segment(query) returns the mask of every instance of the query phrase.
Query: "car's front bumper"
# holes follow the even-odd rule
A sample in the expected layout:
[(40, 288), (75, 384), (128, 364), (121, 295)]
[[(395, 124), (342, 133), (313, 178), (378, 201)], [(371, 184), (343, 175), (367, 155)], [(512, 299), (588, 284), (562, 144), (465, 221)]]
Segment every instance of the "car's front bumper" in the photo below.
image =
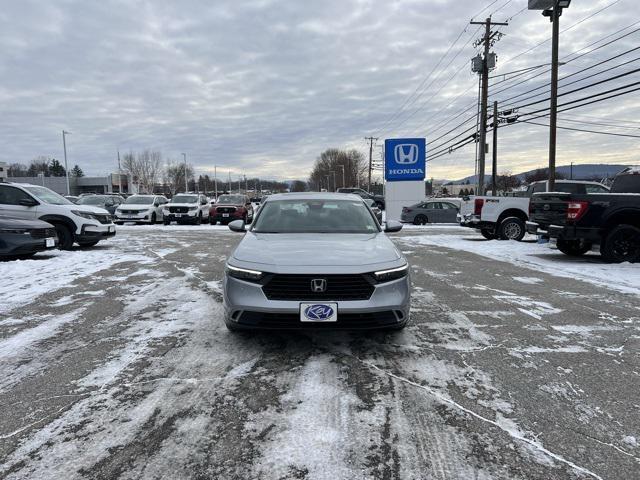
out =
[(75, 242), (88, 242), (95, 241), (115, 236), (116, 234), (116, 226), (112, 223), (110, 224), (99, 224), (101, 225), (85, 224), (82, 225), (80, 234), (75, 234)]
[[(237, 279), (225, 274), (223, 281), (223, 298), (226, 321), (233, 324), (235, 328), (262, 329), (309, 329), (320, 328), (356, 330), (400, 327), (408, 321), (410, 308), (410, 292), (411, 284), (409, 276), (396, 280), (375, 285), (373, 293), (368, 300), (357, 300), (335, 301), (327, 299), (313, 301), (308, 299), (297, 301), (270, 300), (265, 296), (261, 285)], [(300, 322), (300, 303), (337, 303), (338, 311), (337, 322)]]
[(2, 234), (0, 237), (0, 257), (10, 257), (22, 255), (28, 255), (42, 251), (54, 249), (58, 247), (58, 240), (57, 236), (45, 238), (34, 238), (25, 234)]
[(126, 214), (116, 213), (114, 216), (114, 221), (123, 222), (151, 222), (151, 214), (147, 211), (145, 211), (137, 214)]
[(174, 221), (179, 222), (190, 222), (195, 223), (198, 218), (198, 211), (192, 211), (185, 213), (173, 213), (163, 212), (163, 220), (166, 222), (172, 222)]

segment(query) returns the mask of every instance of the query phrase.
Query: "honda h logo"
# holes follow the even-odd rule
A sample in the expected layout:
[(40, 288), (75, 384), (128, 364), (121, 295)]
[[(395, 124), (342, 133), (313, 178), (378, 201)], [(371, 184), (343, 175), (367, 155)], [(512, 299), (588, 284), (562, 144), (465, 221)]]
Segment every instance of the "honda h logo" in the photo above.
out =
[(399, 144), (395, 146), (395, 163), (405, 165), (414, 164), (418, 162), (418, 145), (414, 144)]
[(327, 287), (327, 280), (325, 279), (312, 279), (311, 282), (311, 291), (314, 293), (322, 293), (326, 291)]

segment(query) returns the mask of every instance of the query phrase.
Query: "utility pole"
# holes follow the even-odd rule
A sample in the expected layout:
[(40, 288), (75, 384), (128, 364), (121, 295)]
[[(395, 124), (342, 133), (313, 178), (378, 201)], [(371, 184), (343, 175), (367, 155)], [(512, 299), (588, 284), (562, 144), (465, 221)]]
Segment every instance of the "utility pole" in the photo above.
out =
[(498, 117), (498, 102), (494, 100), (493, 111), (493, 134), (492, 157), (492, 195), (496, 197), (497, 191), (497, 167), (498, 129), (499, 118)]
[(121, 163), (120, 159), (119, 148), (117, 152), (118, 164), (118, 171), (119, 189), (119, 193), (121, 196), (122, 192), (121, 171)]
[(185, 193), (189, 192), (188, 191), (188, 181), (187, 168), (186, 153), (182, 153), (182, 154), (184, 161), (184, 166), (185, 184)]
[(66, 177), (67, 191), (67, 195), (70, 195), (70, 186), (69, 173), (67, 161), (66, 139), (66, 135), (70, 134), (71, 133), (64, 130), (62, 130), (63, 145), (64, 157), (65, 165)]
[(367, 140), (370, 142), (369, 155), (368, 177), (368, 187), (367, 191), (371, 192), (371, 187), (372, 165), (372, 159), (373, 145), (374, 141), (376, 141), (379, 139), (376, 137), (365, 137), (365, 140)]
[(343, 165), (338, 165), (339, 169), (340, 167), (342, 171), (342, 188), (344, 188), (346, 187), (345, 182), (345, 166)]
[(551, 11), (551, 20), (553, 24), (552, 31), (552, 54), (551, 77), (550, 108), (550, 126), (549, 149), (549, 168), (548, 191), (554, 191), (555, 187), (556, 167), (556, 153), (557, 131), (557, 104), (558, 82), (558, 67), (559, 45), (559, 19), (563, 9), (557, 6)]
[(573, 180), (573, 166), (574, 162), (571, 162), (570, 167), (570, 179)]
[(218, 195), (217, 180), (217, 167), (218, 166), (214, 165), (214, 189), (215, 199), (217, 200)]
[(247, 179), (246, 175), (244, 175), (245, 187), (245, 195), (248, 192)]
[(500, 38), (499, 32), (491, 32), (492, 25), (505, 26), (509, 24), (505, 22), (493, 22), (489, 16), (484, 22), (469, 22), (473, 25), (485, 25), (485, 32), (483, 38), (478, 44), (484, 44), (484, 55), (481, 61), (480, 69), (476, 69), (474, 64), (473, 71), (480, 73), (482, 78), (481, 101), (480, 129), (478, 171), (478, 183), (479, 187), (476, 195), (484, 195), (485, 179), (486, 141), (486, 127), (488, 115), (488, 82), (489, 72), (491, 68), (495, 67), (495, 55), (490, 53), (490, 49), (496, 37)]

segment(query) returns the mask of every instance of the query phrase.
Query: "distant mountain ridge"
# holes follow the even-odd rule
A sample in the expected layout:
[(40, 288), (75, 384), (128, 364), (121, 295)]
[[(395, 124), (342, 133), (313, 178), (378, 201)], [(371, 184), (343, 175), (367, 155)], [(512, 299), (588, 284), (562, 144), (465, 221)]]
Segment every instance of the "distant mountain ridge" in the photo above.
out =
[[(629, 165), (615, 164), (573, 164), (573, 180), (582, 180), (591, 179), (596, 177), (600, 179), (614, 176)], [(571, 165), (564, 165), (556, 168), (556, 171), (569, 178), (571, 173)], [(448, 183), (457, 184), (466, 183), (468, 180), (470, 184), (475, 184), (477, 180), (476, 176), (472, 175), (457, 181), (452, 181)], [(527, 176), (539, 169), (533, 169), (515, 175), (523, 182)], [(485, 176), (486, 181), (490, 181), (491, 173)]]

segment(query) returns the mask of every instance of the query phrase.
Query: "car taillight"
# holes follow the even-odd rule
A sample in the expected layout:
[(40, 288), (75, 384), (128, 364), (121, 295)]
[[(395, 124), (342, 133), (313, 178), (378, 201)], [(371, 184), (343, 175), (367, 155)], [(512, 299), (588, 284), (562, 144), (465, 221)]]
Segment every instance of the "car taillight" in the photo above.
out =
[(481, 213), (484, 203), (484, 199), (476, 198), (474, 202), (474, 215), (481, 215)]
[(588, 206), (588, 202), (584, 201), (576, 201), (574, 202), (568, 202), (567, 207), (567, 220), (576, 221), (580, 219), (584, 215), (587, 210)]

